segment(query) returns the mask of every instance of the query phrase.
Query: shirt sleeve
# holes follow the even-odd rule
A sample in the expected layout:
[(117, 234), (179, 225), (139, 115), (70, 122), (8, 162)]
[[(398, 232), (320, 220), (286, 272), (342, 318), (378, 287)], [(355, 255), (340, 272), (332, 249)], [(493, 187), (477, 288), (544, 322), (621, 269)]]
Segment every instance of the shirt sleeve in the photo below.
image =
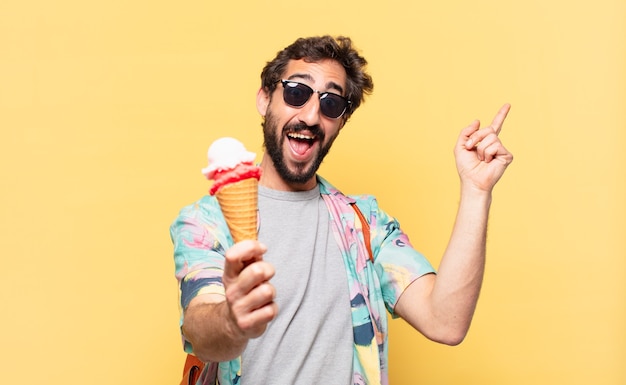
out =
[(222, 279), (224, 263), (224, 251), (233, 244), (222, 214), (215, 198), (207, 196), (199, 201), (182, 209), (179, 215), (170, 227), (170, 233), (174, 248), (175, 274), (179, 283), (180, 295), (180, 305), (183, 313), (193, 298), (200, 294), (211, 293), (224, 294)]
[(423, 275), (436, 272), (433, 267), (423, 254), (416, 250), (410, 242), (408, 237), (401, 229), (398, 221), (379, 208), (375, 200), (371, 200), (371, 215), (370, 230), (372, 238), (371, 242), (375, 261), (374, 266), (380, 282), (384, 302), (388, 312), (395, 318), (399, 317), (394, 312), (395, 306), (401, 295), (410, 284)]

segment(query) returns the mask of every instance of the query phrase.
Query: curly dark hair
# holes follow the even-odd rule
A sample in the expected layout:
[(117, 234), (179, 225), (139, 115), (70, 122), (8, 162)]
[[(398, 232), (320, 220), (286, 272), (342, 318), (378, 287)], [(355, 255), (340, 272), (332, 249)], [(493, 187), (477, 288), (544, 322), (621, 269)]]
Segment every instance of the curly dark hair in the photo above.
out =
[(345, 69), (347, 76), (346, 92), (345, 97), (351, 101), (350, 109), (343, 115), (346, 120), (360, 105), (364, 100), (365, 95), (371, 94), (373, 90), (373, 82), (371, 76), (365, 72), (367, 61), (357, 51), (353, 46), (350, 38), (342, 36), (334, 37), (326, 35), (317, 37), (299, 38), (293, 43), (277, 53), (276, 57), (264, 67), (261, 74), (262, 86), (271, 95), (275, 89), (277, 84), (283, 75), (289, 61), (302, 59), (307, 62), (316, 62), (326, 59), (334, 60), (340, 63)]

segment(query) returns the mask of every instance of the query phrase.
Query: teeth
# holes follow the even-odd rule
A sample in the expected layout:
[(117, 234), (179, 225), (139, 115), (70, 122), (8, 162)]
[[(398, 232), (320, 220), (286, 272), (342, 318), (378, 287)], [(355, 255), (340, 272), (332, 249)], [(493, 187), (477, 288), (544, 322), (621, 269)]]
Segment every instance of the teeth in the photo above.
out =
[(291, 138), (303, 140), (314, 140), (315, 138), (315, 136), (307, 135), (305, 135), (301, 133), (290, 133), (287, 135)]

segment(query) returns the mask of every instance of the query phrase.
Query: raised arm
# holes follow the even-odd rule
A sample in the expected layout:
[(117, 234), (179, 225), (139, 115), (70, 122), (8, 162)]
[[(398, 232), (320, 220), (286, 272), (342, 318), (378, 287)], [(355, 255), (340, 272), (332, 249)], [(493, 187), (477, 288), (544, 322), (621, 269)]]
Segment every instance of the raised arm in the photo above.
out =
[(475, 121), (461, 131), (454, 150), (457, 168), (460, 177), (461, 193), (459, 206), (451, 237), (440, 264), (437, 275), (429, 274), (418, 279), (407, 288), (396, 305), (395, 311), (411, 325), (432, 340), (451, 345), (459, 344), (465, 338), (472, 319), (483, 280), (488, 216), (492, 198), (492, 190), (513, 158), (512, 154), (503, 146), (498, 136), (511, 105), (505, 104), (499, 111), (490, 125), (481, 129), (479, 121)]

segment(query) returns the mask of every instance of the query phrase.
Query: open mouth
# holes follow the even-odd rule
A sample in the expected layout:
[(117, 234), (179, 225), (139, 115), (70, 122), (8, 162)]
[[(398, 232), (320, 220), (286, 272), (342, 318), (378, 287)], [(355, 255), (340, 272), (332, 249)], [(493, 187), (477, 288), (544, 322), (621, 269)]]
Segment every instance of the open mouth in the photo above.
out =
[(318, 136), (310, 134), (301, 132), (292, 132), (287, 134), (289, 145), (293, 152), (299, 156), (306, 156), (316, 142)]

